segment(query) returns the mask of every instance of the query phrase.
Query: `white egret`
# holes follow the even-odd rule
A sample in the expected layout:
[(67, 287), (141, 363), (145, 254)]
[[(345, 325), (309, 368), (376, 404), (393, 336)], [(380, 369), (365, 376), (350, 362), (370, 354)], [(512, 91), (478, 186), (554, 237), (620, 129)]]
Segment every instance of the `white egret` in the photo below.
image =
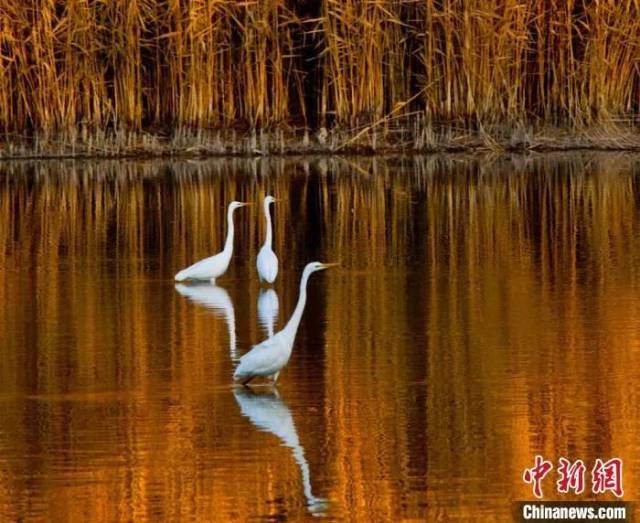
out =
[(260, 280), (272, 284), (276, 279), (278, 271), (278, 259), (272, 248), (272, 224), (269, 204), (273, 204), (276, 200), (273, 196), (267, 195), (264, 200), (264, 209), (266, 224), (266, 235), (265, 240), (258, 254), (256, 262), (258, 273)]
[(186, 297), (193, 302), (203, 306), (213, 311), (216, 316), (222, 316), (226, 321), (229, 339), (229, 346), (230, 356), (232, 360), (236, 360), (236, 331), (234, 307), (228, 292), (223, 288), (206, 283), (193, 285), (176, 284), (174, 289), (182, 295)]
[(253, 347), (249, 352), (242, 356), (234, 374), (234, 379), (241, 379), (244, 386), (255, 377), (264, 377), (271, 376), (274, 383), (276, 382), (280, 371), (287, 364), (291, 354), (297, 331), (305, 307), (307, 292), (306, 288), (308, 280), (311, 274), (317, 271), (326, 269), (337, 264), (328, 264), (317, 262), (311, 262), (304, 268), (301, 279), (298, 302), (290, 319), (284, 328), (273, 336)]
[(315, 496), (312, 491), (310, 468), (304, 454), (304, 450), (299, 440), (291, 411), (285, 403), (276, 392), (257, 394), (251, 391), (245, 390), (234, 390), (234, 396), (240, 407), (241, 413), (251, 421), (256, 428), (273, 434), (279, 438), (287, 448), (292, 449), (293, 456), (299, 468), (301, 476), (306, 503), (309, 510), (313, 515), (321, 515), (328, 507), (327, 500)]
[(225, 273), (229, 265), (233, 251), (234, 226), (233, 219), (233, 211), (237, 208), (251, 204), (244, 202), (234, 201), (229, 204), (227, 212), (227, 235), (223, 251), (215, 255), (199, 261), (175, 274), (175, 281), (194, 280), (210, 280), (213, 285), (216, 279)]
[(278, 316), (279, 306), (279, 301), (278, 296), (275, 290), (271, 288), (267, 289), (261, 289), (259, 295), (257, 302), (257, 307), (259, 322), (265, 328), (268, 337), (272, 337), (274, 333), (274, 324)]

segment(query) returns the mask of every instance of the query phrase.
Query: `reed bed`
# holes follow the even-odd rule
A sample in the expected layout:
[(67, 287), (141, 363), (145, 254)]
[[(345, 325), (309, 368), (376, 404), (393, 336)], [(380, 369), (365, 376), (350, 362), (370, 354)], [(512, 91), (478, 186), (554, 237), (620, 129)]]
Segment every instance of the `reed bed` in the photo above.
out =
[(23, 154), (16, 141), (41, 154), (98, 154), (199, 152), (208, 154), (285, 152), (307, 148), (333, 150), (360, 147), (408, 146), (419, 150), (499, 145), (515, 147), (575, 146), (639, 147), (634, 128), (640, 107), (640, 3), (636, 0), (442, 0), (438, 1), (394, 0), (263, 0), (258, 2), (225, 0), (0, 0), (0, 130), (14, 146), (2, 148), (2, 156)]

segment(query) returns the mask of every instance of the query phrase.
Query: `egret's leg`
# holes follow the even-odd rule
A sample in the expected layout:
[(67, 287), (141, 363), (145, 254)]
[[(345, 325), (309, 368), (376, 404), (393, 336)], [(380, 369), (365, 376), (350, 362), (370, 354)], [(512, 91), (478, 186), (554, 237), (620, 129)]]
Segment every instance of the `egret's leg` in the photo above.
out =
[(255, 377), (253, 376), (249, 376), (246, 380), (242, 382), (243, 387), (244, 386), (247, 386), (250, 381)]
[(214, 285), (216, 284), (216, 278), (211, 278), (210, 281), (211, 284)]
[(278, 371), (272, 375), (273, 384), (275, 384), (277, 381), (280, 371)]

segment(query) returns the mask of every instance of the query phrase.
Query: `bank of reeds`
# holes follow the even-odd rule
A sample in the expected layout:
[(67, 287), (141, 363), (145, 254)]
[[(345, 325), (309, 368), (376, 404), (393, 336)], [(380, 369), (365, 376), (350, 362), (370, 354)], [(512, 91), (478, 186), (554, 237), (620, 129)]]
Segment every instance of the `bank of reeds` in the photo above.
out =
[(630, 0), (193, 0), (0, 0), (0, 131), (14, 147), (1, 150), (3, 156), (29, 151), (39, 154), (115, 154), (145, 152), (266, 153), (305, 149), (324, 149), (408, 147), (418, 150), (473, 147), (602, 146), (624, 148), (640, 146), (634, 128), (640, 108), (640, 1)]

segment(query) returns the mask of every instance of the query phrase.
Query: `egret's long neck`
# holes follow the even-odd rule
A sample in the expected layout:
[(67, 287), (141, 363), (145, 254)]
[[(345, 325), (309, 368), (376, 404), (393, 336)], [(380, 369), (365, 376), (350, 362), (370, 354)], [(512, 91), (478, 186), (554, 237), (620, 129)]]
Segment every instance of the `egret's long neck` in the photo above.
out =
[(233, 209), (229, 208), (227, 215), (227, 235), (224, 248), (224, 252), (229, 255), (231, 255), (233, 250), (234, 226), (233, 219)]
[(295, 336), (306, 304), (307, 290), (306, 288), (310, 273), (305, 271), (301, 279), (299, 295), (298, 301), (292, 316), (283, 330), (287, 332), (291, 336)]
[(270, 206), (266, 201), (264, 205), (264, 210), (266, 222), (266, 236), (264, 244), (265, 247), (271, 248), (272, 244), (272, 222), (270, 212)]

